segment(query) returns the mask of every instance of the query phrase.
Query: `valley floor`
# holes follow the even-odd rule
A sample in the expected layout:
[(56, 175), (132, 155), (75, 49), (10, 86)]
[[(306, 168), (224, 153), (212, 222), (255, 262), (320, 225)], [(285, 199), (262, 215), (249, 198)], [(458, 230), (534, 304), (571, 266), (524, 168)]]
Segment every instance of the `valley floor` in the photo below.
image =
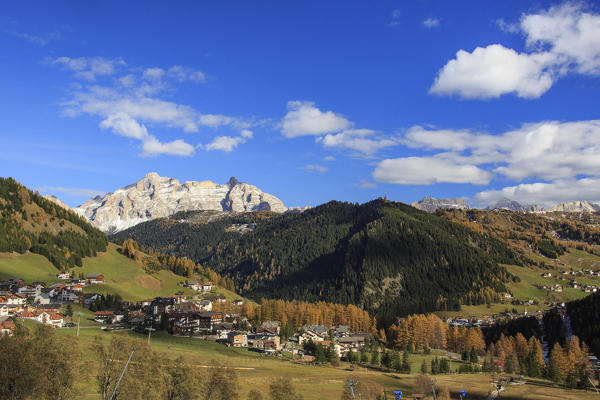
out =
[[(348, 376), (352, 375), (378, 383), (390, 394), (395, 390), (402, 390), (406, 399), (412, 392), (412, 386), (417, 374), (401, 374), (384, 372), (343, 362), (340, 367), (310, 365), (258, 354), (242, 349), (235, 349), (199, 339), (173, 336), (162, 333), (156, 333), (151, 336), (151, 348), (171, 358), (183, 355), (189, 363), (200, 367), (208, 365), (211, 360), (216, 360), (226, 365), (237, 369), (240, 391), (240, 399), (245, 399), (250, 390), (255, 389), (267, 394), (271, 379), (281, 376), (290, 377), (298, 392), (303, 395), (305, 400), (324, 400), (341, 398), (344, 385)], [(501, 399), (529, 399), (534, 400), (557, 399), (597, 399), (597, 393), (561, 389), (553, 386), (549, 381), (527, 379), (525, 384), (508, 386), (501, 394)], [(459, 390), (467, 390), (471, 399), (485, 399), (494, 388), (489, 374), (434, 375), (437, 388), (447, 387), (455, 399)], [(96, 335), (104, 335), (107, 339), (111, 335), (130, 335), (140, 340), (148, 340), (145, 336), (127, 331), (103, 332), (96, 326), (91, 325), (84, 327), (87, 323), (82, 321), (82, 326), (80, 330), (79, 343), (85, 359), (91, 357), (90, 346)], [(92, 373), (88, 371), (89, 375), (82, 383), (89, 399), (99, 398), (94, 387)], [(424, 356), (412, 355), (410, 361), (414, 372), (421, 364)], [(75, 328), (64, 328), (57, 331), (58, 335), (75, 335)]]

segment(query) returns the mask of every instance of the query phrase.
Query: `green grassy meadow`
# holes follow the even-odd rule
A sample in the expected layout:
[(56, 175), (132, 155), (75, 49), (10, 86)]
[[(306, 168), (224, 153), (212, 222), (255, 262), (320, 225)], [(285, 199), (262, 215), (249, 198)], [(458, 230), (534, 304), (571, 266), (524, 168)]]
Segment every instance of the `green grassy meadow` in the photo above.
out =
[(22, 255), (15, 253), (0, 253), (0, 280), (8, 279), (13, 277), (17, 277), (23, 279), (27, 282), (39, 281), (43, 281), (48, 284), (52, 284), (61, 281), (55, 277), (59, 272), (46, 258), (40, 255), (31, 253), (26, 253)]
[[(319, 366), (267, 356), (241, 349), (235, 349), (199, 339), (173, 336), (157, 331), (151, 335), (151, 346), (156, 352), (164, 353), (166, 357), (184, 356), (187, 362), (200, 368), (209, 364), (211, 360), (216, 360), (229, 367), (236, 368), (240, 390), (240, 399), (245, 399), (250, 390), (257, 389), (267, 396), (270, 380), (279, 376), (291, 377), (293, 384), (306, 400), (322, 400), (337, 399), (341, 397), (345, 381), (350, 374), (380, 384), (389, 395), (394, 390), (403, 390), (406, 399), (412, 392), (412, 384), (424, 358), (429, 363), (436, 353), (427, 356), (411, 354), (410, 358), (413, 374), (401, 374), (360, 366), (356, 366), (343, 362), (339, 367)], [(543, 380), (535, 380), (525, 385), (510, 386), (500, 398), (541, 400), (548, 399), (595, 399), (595, 393), (560, 389)], [(446, 387), (454, 394), (463, 389), (467, 390), (471, 399), (484, 399), (493, 388), (489, 374), (435, 375), (437, 389)], [(79, 344), (85, 361), (91, 357), (90, 346), (96, 336), (102, 334), (107, 341), (113, 335), (129, 335), (139, 340), (147, 340), (147, 336), (128, 331), (103, 332), (97, 328), (80, 329)], [(94, 393), (93, 379), (89, 379), (86, 388), (88, 400), (98, 398)], [(59, 335), (75, 335), (75, 328), (56, 330)], [(456, 368), (459, 362), (452, 362), (452, 368)], [(128, 350), (124, 349), (125, 357)]]

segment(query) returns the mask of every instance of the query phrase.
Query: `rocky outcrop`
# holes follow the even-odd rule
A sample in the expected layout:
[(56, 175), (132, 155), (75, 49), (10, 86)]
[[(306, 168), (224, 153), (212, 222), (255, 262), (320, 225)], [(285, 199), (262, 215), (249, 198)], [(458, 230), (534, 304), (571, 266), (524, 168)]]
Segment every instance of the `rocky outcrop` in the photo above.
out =
[(600, 205), (596, 204), (589, 203), (588, 201), (574, 201), (570, 202), (567, 202), (555, 205), (552, 210), (558, 212), (591, 212), (591, 213), (600, 211)]
[(459, 198), (451, 199), (438, 199), (430, 197), (425, 197), (418, 202), (413, 202), (411, 206), (420, 210), (425, 211), (430, 213), (434, 213), (438, 209), (468, 209), (469, 207), (466, 203), (464, 199)]
[(69, 206), (64, 203), (59, 199), (56, 197), (52, 195), (44, 195), (43, 197), (48, 200), (54, 203), (67, 210), (71, 209), (70, 208)]
[(162, 177), (153, 172), (148, 174), (138, 182), (102, 196), (95, 197), (73, 210), (84, 217), (93, 225), (104, 232), (113, 233), (123, 230), (142, 222), (158, 218), (167, 217), (178, 212), (200, 210), (248, 212), (262, 210), (267, 210), (282, 213), (288, 210), (279, 199), (272, 195), (263, 192), (255, 186), (240, 182), (232, 178), (225, 184), (217, 184), (210, 181), (195, 182), (191, 181), (180, 184), (178, 180), (166, 177)]
[(516, 201), (507, 198), (503, 198), (494, 204), (490, 209), (501, 209), (514, 211), (521, 212), (539, 212), (544, 210), (540, 207), (535, 205), (522, 204)]

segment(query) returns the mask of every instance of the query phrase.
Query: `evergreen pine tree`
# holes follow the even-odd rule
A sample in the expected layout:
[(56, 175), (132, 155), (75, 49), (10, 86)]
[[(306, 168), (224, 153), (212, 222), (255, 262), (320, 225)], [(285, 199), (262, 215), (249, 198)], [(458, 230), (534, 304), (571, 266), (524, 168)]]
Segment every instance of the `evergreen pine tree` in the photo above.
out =
[(411, 367), (409, 362), (409, 358), (407, 350), (403, 352), (402, 362), (402, 366), (401, 368), (402, 372), (406, 373), (410, 373)]
[(393, 351), (392, 354), (392, 368), (397, 371), (401, 371), (402, 369), (402, 364), (400, 356), (398, 352), (397, 351)]
[(471, 351), (469, 357), (469, 361), (472, 363), (478, 363), (478, 355), (474, 347), (471, 347)]
[(392, 360), (389, 352), (384, 350), (384, 352), (381, 358), (381, 365), (387, 368), (391, 368), (392, 366)]
[(371, 364), (375, 366), (379, 366), (380, 362), (379, 352), (378, 351), (374, 351), (376, 352), (371, 353)]

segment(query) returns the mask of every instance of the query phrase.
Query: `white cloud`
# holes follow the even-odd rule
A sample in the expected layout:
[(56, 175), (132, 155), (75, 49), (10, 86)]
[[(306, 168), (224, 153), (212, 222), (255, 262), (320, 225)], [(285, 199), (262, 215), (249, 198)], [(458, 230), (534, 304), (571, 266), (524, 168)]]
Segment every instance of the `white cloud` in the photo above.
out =
[(378, 186), (376, 184), (370, 181), (363, 179), (358, 182), (352, 185), (354, 186), (365, 189), (370, 189), (375, 188)]
[(521, 53), (498, 44), (478, 47), (471, 53), (464, 50), (458, 50), (455, 59), (449, 61), (440, 71), (431, 88), (430, 93), (445, 95), (455, 94), (465, 98), (494, 98), (511, 92), (522, 98), (538, 98), (547, 91), (558, 78), (572, 72), (589, 75), (600, 75), (600, 15), (584, 12), (581, 6), (571, 3), (566, 3), (536, 14), (523, 15), (518, 25), (501, 20), (496, 21), (501, 30), (509, 32), (521, 31), (525, 38), (529, 53)]
[(133, 74), (129, 74), (119, 78), (119, 83), (124, 87), (128, 88), (134, 86), (136, 83), (136, 78)]
[(91, 198), (89, 197), (101, 196), (105, 194), (106, 192), (101, 191), (93, 189), (83, 188), (54, 187), (47, 186), (36, 188), (41, 193), (63, 193), (71, 196), (82, 197)]
[(234, 122), (234, 118), (228, 116), (215, 114), (203, 114), (198, 117), (198, 122), (202, 125), (212, 127), (217, 127), (231, 124)]
[(406, 157), (408, 158), (386, 159), (380, 162), (373, 173), (374, 179), (379, 182), (406, 185), (426, 185), (438, 183), (470, 183), (478, 185), (488, 184), (492, 178), (492, 174), (473, 165), (462, 164), (458, 164), (446, 159), (433, 157)]
[(331, 156), (327, 156), (323, 158), (323, 160), (328, 162), (335, 161), (336, 159), (335, 157)]
[(510, 23), (501, 18), (496, 20), (496, 24), (499, 28), (501, 30), (504, 32), (509, 33), (518, 33), (520, 29), (519, 24), (515, 23)]
[(596, 175), (600, 173), (600, 120), (565, 122), (549, 121), (533, 124), (524, 124), (521, 128), (496, 135), (458, 131), (454, 135), (452, 130), (430, 131), (418, 127), (411, 129), (405, 137), (406, 143), (412, 147), (430, 149), (447, 150), (446, 156), (457, 158), (461, 157), (477, 164), (495, 163), (499, 165), (493, 170), (512, 179), (523, 179), (529, 177), (535, 177), (543, 179), (558, 179), (571, 178), (581, 174)]
[(42, 47), (46, 46), (49, 42), (49, 38), (47, 37), (42, 37), (37, 35), (29, 34), (24, 32), (14, 31), (9, 31), (5, 32), (12, 36), (19, 38)]
[(431, 17), (422, 21), (422, 24), (425, 28), (430, 29), (439, 26), (440, 22), (439, 18)]
[(211, 151), (212, 150), (219, 150), (227, 152), (232, 152), (240, 143), (245, 143), (245, 139), (242, 137), (216, 136), (212, 142), (204, 146), (203, 145), (204, 149)]
[[(415, 126), (409, 129), (400, 140), (405, 145), (412, 148), (436, 152), (433, 156), (425, 158), (438, 160), (428, 166), (432, 175), (445, 173), (438, 168), (445, 168), (445, 164), (437, 163), (440, 160), (453, 166), (469, 166), (487, 171), (488, 176), (499, 175), (515, 180), (531, 179), (554, 180), (575, 179), (582, 175), (600, 177), (600, 120), (585, 121), (565, 122), (549, 121), (532, 124), (524, 124), (520, 128), (495, 135), (461, 130), (436, 130)], [(416, 165), (423, 162), (421, 158), (411, 158), (410, 161), (395, 162), (398, 167), (405, 164)], [(481, 182), (480, 175), (470, 174), (474, 179), (472, 183)], [(430, 179), (424, 177), (424, 184), (432, 183)], [(394, 181), (390, 177), (384, 181)], [(410, 180), (414, 185), (416, 180)]]
[(550, 52), (567, 58), (566, 62), (573, 63), (578, 72), (584, 74), (600, 74), (600, 15), (584, 12), (581, 5), (573, 3), (566, 3), (560, 6), (555, 6), (544, 12), (537, 14), (525, 15), (521, 20), (521, 29), (525, 33), (527, 45), (531, 47), (535, 47), (547, 45)]
[(68, 69), (74, 71), (76, 76), (87, 80), (94, 81), (98, 76), (111, 75), (115, 73), (118, 67), (125, 65), (125, 62), (120, 58), (116, 58), (111, 60), (100, 57), (82, 57), (78, 58), (62, 57), (48, 60), (51, 65), (61, 65)]
[(549, 208), (558, 203), (570, 201), (576, 201), (584, 199), (591, 202), (600, 202), (600, 179), (596, 178), (586, 178), (577, 180), (560, 180), (549, 183), (542, 182), (527, 184), (522, 184), (503, 188), (499, 190), (489, 190), (480, 192), (475, 196), (475, 200), (480, 204), (487, 205), (492, 205), (501, 199), (506, 198), (525, 204), (535, 204)]
[(462, 50), (458, 51), (454, 60), (450, 60), (440, 71), (429, 93), (444, 95), (451, 94), (457, 94), (465, 98), (495, 98), (507, 93), (515, 92), (520, 98), (538, 98), (552, 86), (554, 74), (551, 69), (556, 61), (555, 56), (549, 53), (540, 53), (532, 54), (518, 53), (499, 44), (493, 44), (484, 48), (478, 47), (471, 53)]
[(248, 139), (252, 139), (254, 134), (253, 133), (252, 131), (246, 129), (242, 129), (240, 133), (241, 137)]
[(349, 130), (345, 130), (337, 134), (329, 134), (317, 140), (327, 147), (333, 147), (350, 149), (368, 156), (372, 155), (384, 148), (397, 145), (397, 141), (387, 138), (378, 137), (375, 131), (367, 129), (351, 129)]
[(155, 136), (149, 134), (145, 126), (140, 124), (129, 115), (123, 112), (119, 112), (108, 116), (105, 120), (101, 121), (100, 126), (103, 129), (110, 129), (115, 133), (123, 136), (141, 140), (142, 144), (143, 156), (154, 156), (159, 154), (163, 154), (183, 156), (189, 156), (193, 154), (195, 150), (193, 146), (180, 139), (165, 143), (160, 142)]
[(352, 129), (353, 123), (347, 119), (330, 111), (323, 112), (315, 106), (313, 102), (305, 101), (289, 101), (288, 106), (288, 111), (279, 126), (283, 135), (288, 138), (294, 138), (299, 136), (310, 135), (317, 136), (316, 142), (321, 143), (324, 147), (350, 150), (356, 155), (370, 157), (383, 148), (394, 146), (398, 144), (398, 140), (370, 129)]
[(150, 135), (145, 140), (144, 138), (142, 147), (144, 156), (154, 156), (160, 154), (164, 154), (182, 156), (190, 156), (194, 154), (195, 148), (191, 145), (180, 139), (164, 143), (158, 141), (154, 136)]
[(284, 117), (281, 124), (281, 131), (285, 137), (290, 138), (307, 135), (319, 135), (337, 132), (351, 127), (352, 123), (345, 118), (330, 111), (323, 112), (314, 106), (314, 102), (302, 101), (290, 101), (287, 105), (288, 112)]
[(143, 139), (149, 136), (145, 126), (141, 125), (127, 114), (123, 112), (118, 112), (118, 113), (110, 115), (99, 124), (102, 129), (112, 129), (112, 131), (120, 135), (137, 139)]
[(181, 83), (188, 80), (193, 82), (200, 83), (204, 83), (206, 80), (205, 74), (201, 71), (193, 70), (189, 68), (180, 66), (172, 66), (167, 72), (167, 76), (172, 79), (174, 79)]
[(110, 130), (116, 134), (142, 141), (143, 156), (162, 154), (186, 156), (194, 155), (195, 147), (181, 139), (163, 142), (147, 130), (157, 127), (176, 128), (192, 133), (199, 132), (202, 126), (217, 128), (225, 126), (233, 130), (239, 131), (240, 137), (219, 136), (206, 146), (198, 146), (210, 150), (232, 151), (238, 144), (245, 142), (253, 137), (253, 132), (247, 128), (255, 126), (253, 122), (220, 114), (204, 114), (189, 106), (159, 98), (161, 92), (168, 89), (172, 93), (171, 83), (188, 81), (205, 82), (205, 75), (200, 71), (181, 66), (174, 66), (166, 70), (156, 67), (143, 69), (137, 68), (118, 68), (126, 65), (122, 59), (108, 60), (100, 57), (84, 58), (61, 57), (47, 61), (52, 65), (61, 65), (76, 73), (76, 77), (89, 80), (125, 72), (120, 76), (104, 80), (111, 83), (97, 84), (76, 83), (72, 87), (73, 91), (70, 99), (62, 103), (64, 115), (70, 117), (86, 114), (101, 118), (100, 128)]
[(315, 164), (308, 164), (310, 165), (306, 165), (303, 169), (307, 170), (308, 171), (312, 171), (322, 173), (329, 171), (327, 167)]
[(142, 75), (144, 79), (153, 81), (160, 80), (164, 76), (165, 72), (164, 70), (160, 68), (155, 67), (153, 68), (149, 68), (145, 69)]

